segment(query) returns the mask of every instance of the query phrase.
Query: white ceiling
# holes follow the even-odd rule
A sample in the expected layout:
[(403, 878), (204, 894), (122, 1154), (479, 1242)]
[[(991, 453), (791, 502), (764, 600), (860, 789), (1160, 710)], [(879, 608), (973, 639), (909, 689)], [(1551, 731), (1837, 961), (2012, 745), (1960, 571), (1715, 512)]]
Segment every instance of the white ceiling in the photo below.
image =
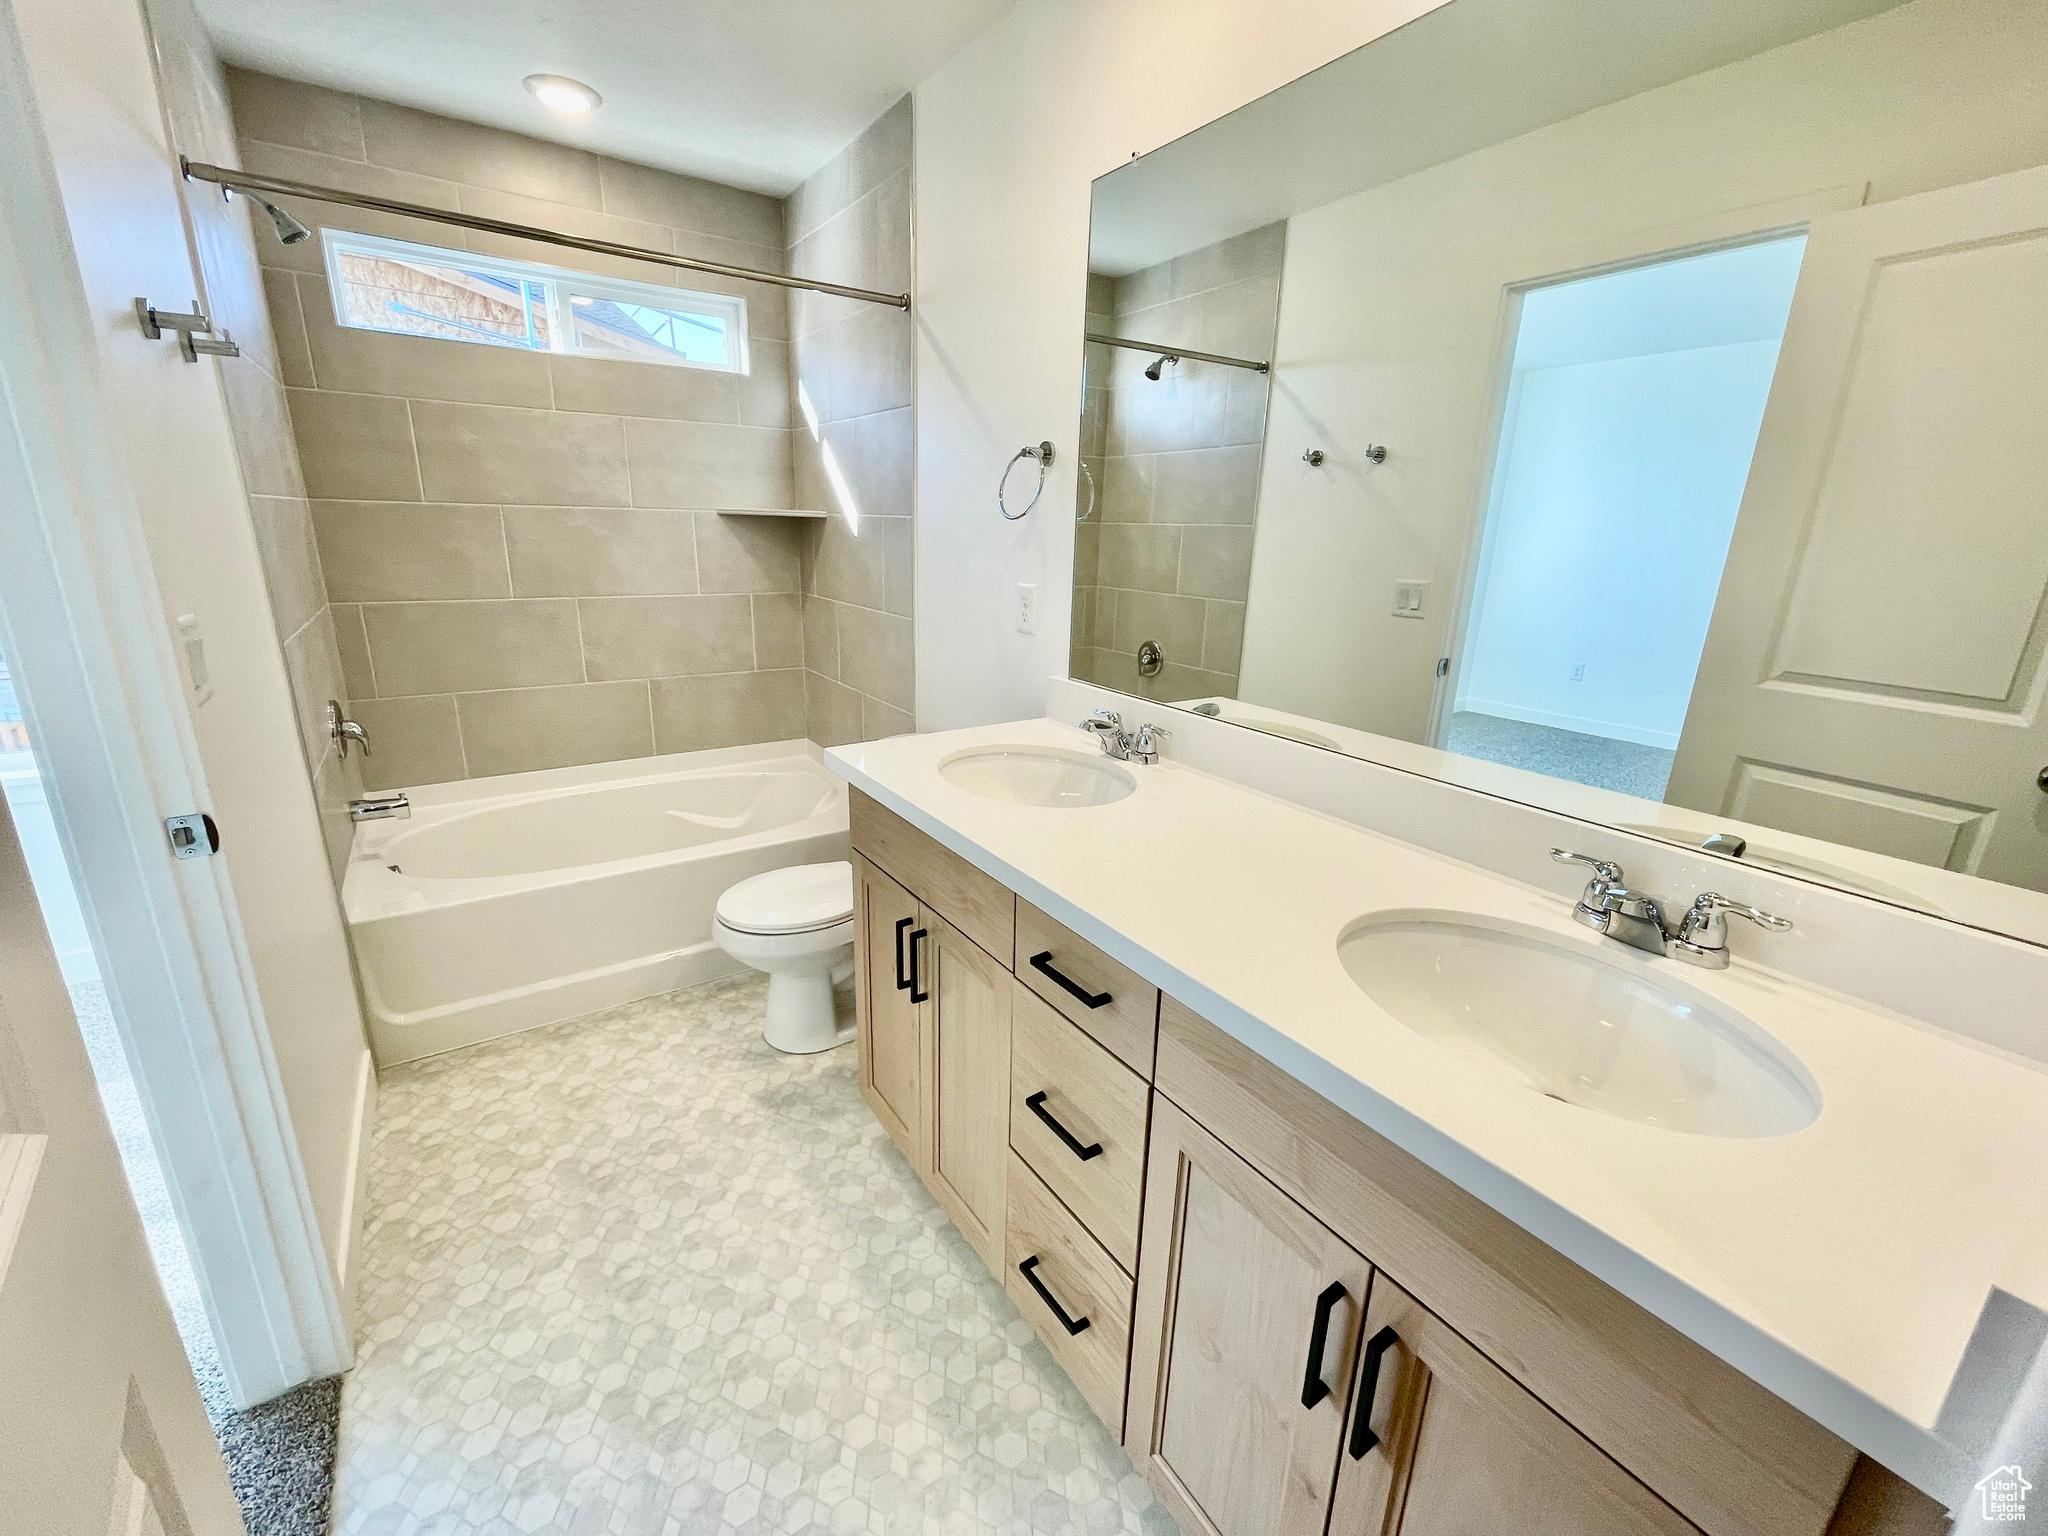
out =
[[(782, 196), (817, 170), (885, 110), (993, 20), (1011, 0), (688, 0), (196, 0), (218, 50), (231, 63), (601, 151), (619, 157)], [(605, 103), (585, 118), (563, 118), (540, 106), (521, 86), (530, 73), (564, 74), (595, 87)]]

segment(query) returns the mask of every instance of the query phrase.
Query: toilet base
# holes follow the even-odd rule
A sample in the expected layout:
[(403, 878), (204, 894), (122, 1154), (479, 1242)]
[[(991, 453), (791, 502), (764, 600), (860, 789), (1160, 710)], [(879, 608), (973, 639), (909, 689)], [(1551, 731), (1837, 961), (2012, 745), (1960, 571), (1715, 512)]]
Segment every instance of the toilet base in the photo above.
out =
[(764, 1038), (771, 1047), (788, 1054), (816, 1054), (846, 1044), (856, 1036), (852, 1024), (841, 1027), (837, 1021), (832, 974), (820, 971), (808, 973), (770, 973)]

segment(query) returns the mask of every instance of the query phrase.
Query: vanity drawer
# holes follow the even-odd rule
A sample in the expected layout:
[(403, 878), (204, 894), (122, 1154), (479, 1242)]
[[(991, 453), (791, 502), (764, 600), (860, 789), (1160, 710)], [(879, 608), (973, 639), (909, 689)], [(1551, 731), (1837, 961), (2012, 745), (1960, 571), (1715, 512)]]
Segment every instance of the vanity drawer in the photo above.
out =
[(1151, 1086), (1021, 985), (1017, 985), (1012, 1015), (1009, 1138), (1011, 1146), (1092, 1233), (1125, 1271), (1135, 1275)]
[(1148, 1081), (1153, 1074), (1160, 991), (1134, 972), (1020, 897), (1016, 902), (1016, 938), (1013, 970), (1022, 982)]
[(1122, 1440), (1134, 1283), (1013, 1150), (1009, 1164), (1007, 1245), (1003, 1279), (1007, 1292), (1116, 1439)]
[(1009, 964), (1013, 953), (1016, 899), (1010, 890), (856, 788), (849, 793), (850, 834), (853, 847), (904, 886), (1002, 964)]

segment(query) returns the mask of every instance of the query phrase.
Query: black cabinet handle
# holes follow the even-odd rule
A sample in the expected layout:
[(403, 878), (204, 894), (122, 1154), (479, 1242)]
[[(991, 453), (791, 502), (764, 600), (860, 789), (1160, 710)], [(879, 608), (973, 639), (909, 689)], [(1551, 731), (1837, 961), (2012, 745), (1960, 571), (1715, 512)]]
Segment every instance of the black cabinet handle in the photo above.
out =
[(922, 988), (919, 975), (919, 944), (928, 937), (928, 929), (918, 928), (909, 934), (909, 979), (910, 1000), (914, 1005), (929, 1000), (930, 993)]
[(1091, 1320), (1085, 1316), (1076, 1319), (1069, 1314), (1035, 1272), (1040, 1262), (1039, 1255), (1034, 1255), (1019, 1264), (1018, 1270), (1052, 1312), (1069, 1336), (1077, 1335), (1091, 1326)]
[(1106, 1006), (1112, 1000), (1109, 992), (1090, 993), (1051, 965), (1052, 952), (1048, 950), (1030, 957), (1029, 964), (1051, 980), (1091, 1010)]
[(1348, 1295), (1343, 1283), (1333, 1281), (1317, 1298), (1307, 1356), (1301, 1401), (1304, 1409), (1313, 1409), (1330, 1394), (1330, 1389), (1322, 1378), (1321, 1370), (1333, 1308)]
[(1379, 1443), (1379, 1436), (1371, 1428), (1369, 1422), (1374, 1405), (1382, 1361), (1388, 1349), (1398, 1342), (1397, 1332), (1390, 1324), (1378, 1331), (1365, 1347), (1353, 1423), (1348, 1448), (1349, 1454), (1354, 1460), (1361, 1459)]
[(1040, 1119), (1078, 1159), (1084, 1162), (1102, 1154), (1104, 1147), (1098, 1142), (1084, 1145), (1044, 1107), (1048, 1094), (1042, 1090), (1034, 1093), (1026, 1099), (1026, 1107)]
[(906, 972), (905, 941), (905, 930), (917, 920), (914, 915), (897, 920), (894, 926), (895, 954), (895, 984), (897, 990), (910, 990), (914, 983)]

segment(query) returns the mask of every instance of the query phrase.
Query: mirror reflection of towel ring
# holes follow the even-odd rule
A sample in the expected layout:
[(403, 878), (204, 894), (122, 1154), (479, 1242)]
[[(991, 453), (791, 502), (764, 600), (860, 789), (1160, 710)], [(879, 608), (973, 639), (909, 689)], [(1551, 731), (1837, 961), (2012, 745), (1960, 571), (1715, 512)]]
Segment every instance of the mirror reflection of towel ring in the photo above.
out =
[(1097, 494), (1092, 474), (1088, 468), (1085, 457), (1077, 459), (1077, 466), (1086, 485), (1087, 495), (1087, 509), (1077, 514), (1076, 522), (1084, 522), (1089, 520), (1095, 509)]
[[(998, 485), (997, 499), (1001, 515), (1007, 520), (1018, 520), (1027, 515), (1042, 493), (1045, 484), (1047, 472), (1055, 457), (1054, 445), (1048, 440), (1034, 446), (1028, 445), (1020, 449), (1006, 465)], [(1019, 511), (1012, 513), (1007, 507), (1004, 497), (1007, 480), (1016, 463), (1026, 458), (1038, 463), (1038, 480), (1030, 499)]]

